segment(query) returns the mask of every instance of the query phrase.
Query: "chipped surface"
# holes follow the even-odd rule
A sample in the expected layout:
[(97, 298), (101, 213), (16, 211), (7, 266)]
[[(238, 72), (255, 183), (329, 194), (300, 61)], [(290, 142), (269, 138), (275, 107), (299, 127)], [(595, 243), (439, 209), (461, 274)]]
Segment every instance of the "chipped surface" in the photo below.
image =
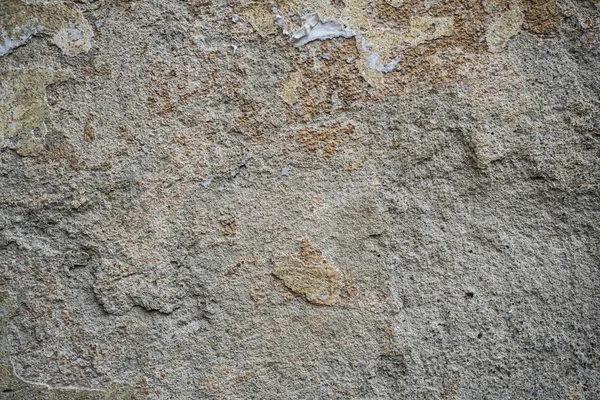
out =
[[(7, 19), (24, 18), (23, 43), (0, 56), (0, 123), (4, 137), (0, 157), (0, 363), (13, 386), (0, 397), (49, 398), (67, 388), (70, 397), (103, 396), (119, 381), (133, 386), (133, 399), (479, 399), (494, 394), (513, 399), (596, 398), (600, 373), (597, 352), (600, 234), (599, 56), (598, 1), (439, 0), (297, 0), (213, 2), (202, 0), (52, 2), (9, 3), (28, 12)], [(296, 46), (289, 36), (303, 26), (303, 17), (317, 14), (317, 23), (354, 32), (354, 37), (326, 37)], [(35, 27), (54, 6), (68, 11), (73, 27), (61, 17), (52, 32)], [(87, 20), (94, 30), (92, 48), (86, 52), (76, 33)], [(44, 8), (32, 18), (30, 6)]]
[(138, 306), (147, 311), (156, 311), (168, 315), (181, 306), (182, 300), (187, 294), (187, 286), (180, 271), (175, 271), (171, 265), (167, 266), (154, 262), (149, 262), (144, 265), (135, 266), (116, 260), (102, 260), (100, 264), (94, 267), (95, 277), (94, 292), (99, 304), (103, 307), (106, 312), (111, 314), (122, 315), (130, 311), (134, 306)]
[(492, 24), (489, 29), (486, 36), (486, 41), (490, 50), (491, 51), (496, 52), (501, 50), (505, 43), (519, 32), (523, 23), (523, 14), (520, 9), (521, 8), (515, 6), (501, 15), (499, 19)]
[(92, 46), (93, 31), (91, 26), (77, 7), (73, 4), (60, 1), (44, 2), (27, 2), (23, 0), (0, 0), (0, 7), (3, 11), (0, 15), (0, 56), (4, 55), (10, 51), (25, 44), (34, 36), (45, 36), (65, 54), (70, 56), (89, 51)]
[(44, 121), (49, 109), (46, 98), (46, 89), (49, 85), (66, 80), (71, 76), (70, 72), (65, 70), (54, 70), (42, 68), (34, 68), (25, 70), (12, 70), (0, 71), (0, 141), (2, 147), (8, 147), (14, 149), (22, 156), (35, 156), (42, 150), (47, 129)]

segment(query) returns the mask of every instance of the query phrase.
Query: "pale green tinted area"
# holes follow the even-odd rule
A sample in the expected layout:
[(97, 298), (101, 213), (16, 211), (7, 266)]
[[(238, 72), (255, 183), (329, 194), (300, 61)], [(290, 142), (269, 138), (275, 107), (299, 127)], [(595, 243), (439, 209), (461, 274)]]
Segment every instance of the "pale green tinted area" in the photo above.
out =
[(12, 70), (0, 72), (0, 141), (4, 146), (15, 148), (18, 153), (23, 156), (34, 156), (41, 151), (46, 130), (44, 121), (49, 110), (46, 100), (46, 86), (65, 80), (71, 75), (68, 71), (58, 71), (42, 68), (33, 68), (26, 70)]
[(19, 0), (0, 0), (0, 7), (3, 11), (0, 15), (0, 57), (13, 49), (26, 43), (32, 36), (40, 34), (49, 36), (51, 42), (60, 48), (65, 55), (75, 55), (90, 50), (92, 44), (93, 30), (79, 9), (74, 5), (62, 2), (36, 3), (29, 4)]

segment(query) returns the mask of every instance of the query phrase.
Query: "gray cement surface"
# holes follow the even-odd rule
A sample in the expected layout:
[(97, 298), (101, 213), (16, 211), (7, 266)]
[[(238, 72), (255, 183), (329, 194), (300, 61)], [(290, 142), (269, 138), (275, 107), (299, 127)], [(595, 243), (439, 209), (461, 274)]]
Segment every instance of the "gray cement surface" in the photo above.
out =
[(317, 0), (250, 1), (246, 0), (80, 0), (75, 2), (0, 0), (0, 399), (600, 399), (600, 5), (597, 1)]

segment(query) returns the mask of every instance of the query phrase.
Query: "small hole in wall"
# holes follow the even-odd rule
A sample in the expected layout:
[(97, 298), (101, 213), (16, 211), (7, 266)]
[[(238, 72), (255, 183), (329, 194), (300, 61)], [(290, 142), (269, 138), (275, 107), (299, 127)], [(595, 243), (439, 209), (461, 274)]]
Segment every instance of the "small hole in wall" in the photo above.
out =
[(465, 295), (468, 298), (473, 298), (474, 296), (474, 292), (466, 292)]

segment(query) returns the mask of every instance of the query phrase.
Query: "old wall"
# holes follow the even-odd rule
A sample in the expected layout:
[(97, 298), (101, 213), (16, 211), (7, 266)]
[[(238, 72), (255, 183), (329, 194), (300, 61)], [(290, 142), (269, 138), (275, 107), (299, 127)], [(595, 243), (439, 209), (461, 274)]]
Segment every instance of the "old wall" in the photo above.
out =
[(108, 0), (46, 1), (0, 0), (0, 399), (600, 399), (600, 2), (578, 0)]

